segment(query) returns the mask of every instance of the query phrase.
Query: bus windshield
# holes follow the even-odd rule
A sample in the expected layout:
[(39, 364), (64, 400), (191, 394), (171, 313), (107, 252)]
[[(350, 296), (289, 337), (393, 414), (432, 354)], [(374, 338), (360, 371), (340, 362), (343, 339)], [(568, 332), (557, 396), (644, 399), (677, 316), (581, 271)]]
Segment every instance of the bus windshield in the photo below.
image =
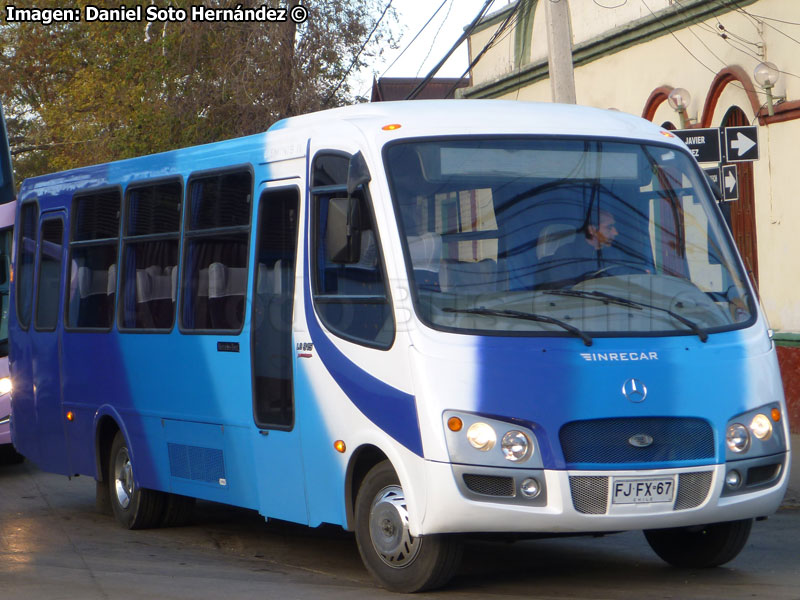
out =
[(384, 158), (403, 243), (416, 310), (423, 321), (437, 329), (505, 335), (579, 335), (588, 343), (592, 336), (697, 334), (704, 342), (709, 333), (743, 327), (755, 318), (755, 306), (734, 251), (700, 170), (687, 154), (668, 146), (614, 140), (534, 138), (468, 138), (428, 139), (394, 143), (385, 149)]

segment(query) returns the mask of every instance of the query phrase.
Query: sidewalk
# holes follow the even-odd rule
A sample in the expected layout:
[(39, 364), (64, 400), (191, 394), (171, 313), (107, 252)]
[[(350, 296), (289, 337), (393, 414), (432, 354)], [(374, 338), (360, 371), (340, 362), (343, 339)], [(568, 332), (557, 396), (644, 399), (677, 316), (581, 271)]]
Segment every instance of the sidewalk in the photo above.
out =
[(789, 485), (783, 504), (785, 506), (800, 507), (800, 434), (793, 434), (791, 437), (792, 451), (792, 461)]

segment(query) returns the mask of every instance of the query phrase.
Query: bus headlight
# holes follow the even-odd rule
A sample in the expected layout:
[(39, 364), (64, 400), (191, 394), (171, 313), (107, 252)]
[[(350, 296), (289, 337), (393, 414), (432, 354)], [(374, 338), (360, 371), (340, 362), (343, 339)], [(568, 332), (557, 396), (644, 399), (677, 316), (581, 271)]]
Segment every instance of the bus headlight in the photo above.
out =
[(8, 393), (12, 391), (12, 382), (10, 377), (4, 377), (0, 379), (0, 395)]
[(496, 445), (496, 434), (494, 429), (489, 425), (483, 422), (476, 422), (469, 427), (466, 434), (469, 442), (473, 447), (481, 451), (489, 451)]
[(750, 424), (750, 428), (754, 436), (761, 441), (765, 441), (769, 439), (772, 434), (772, 424), (766, 415), (760, 413), (754, 416)]
[(743, 425), (739, 423), (735, 423), (728, 426), (726, 434), (726, 442), (728, 447), (732, 452), (739, 453), (747, 451), (750, 446), (750, 435), (748, 429)]
[(520, 462), (525, 460), (530, 456), (532, 449), (532, 443), (526, 434), (521, 431), (513, 430), (506, 433), (501, 440), (501, 448), (506, 459), (512, 462)]

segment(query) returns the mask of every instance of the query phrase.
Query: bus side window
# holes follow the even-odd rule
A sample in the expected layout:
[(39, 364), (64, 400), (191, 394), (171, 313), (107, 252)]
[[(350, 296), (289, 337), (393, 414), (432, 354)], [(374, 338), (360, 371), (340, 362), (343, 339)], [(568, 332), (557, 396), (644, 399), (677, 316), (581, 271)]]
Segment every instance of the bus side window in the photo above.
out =
[(109, 330), (112, 326), (116, 294), (117, 255), (121, 200), (119, 189), (92, 192), (74, 197), (71, 216), (72, 234), (70, 245), (70, 278), (67, 326), (74, 328), (101, 329)]
[(177, 289), (178, 250), (182, 199), (182, 187), (180, 181), (170, 181), (130, 188), (126, 194), (126, 208), (125, 233), (123, 240), (120, 315), (120, 328), (170, 330), (174, 323)]
[(27, 328), (30, 323), (32, 313), (34, 270), (37, 236), (38, 207), (33, 201), (23, 204), (21, 211), (21, 217), (17, 265), (16, 298), (17, 304), (16, 308), (18, 321), (23, 328)]
[(217, 330), (240, 331), (244, 322), (248, 256), (248, 245), (253, 187), (251, 171), (237, 171), (191, 178), (189, 183), (182, 280), (181, 326), (187, 330)]
[(297, 188), (266, 190), (261, 197), (259, 210), (257, 240), (257, 264), (252, 323), (254, 414), (255, 422), (262, 427), (288, 428), (294, 424), (292, 377), (292, 327), (298, 221), (299, 195)]
[(313, 279), (315, 306), (322, 321), (331, 331), (344, 338), (364, 345), (381, 348), (390, 348), (394, 338), (394, 321), (386, 281), (381, 249), (368, 194), (360, 187), (353, 196), (359, 203), (359, 241), (360, 251), (357, 262), (341, 263), (328, 251), (326, 234), (328, 210), (332, 201), (346, 196), (348, 155), (322, 154), (315, 158), (312, 186), (313, 199), (314, 271)]
[(58, 322), (58, 314), (61, 284), (61, 272), (63, 240), (63, 221), (59, 218), (45, 220), (42, 224), (41, 232), (40, 259), (36, 308), (35, 325), (38, 330), (54, 330)]

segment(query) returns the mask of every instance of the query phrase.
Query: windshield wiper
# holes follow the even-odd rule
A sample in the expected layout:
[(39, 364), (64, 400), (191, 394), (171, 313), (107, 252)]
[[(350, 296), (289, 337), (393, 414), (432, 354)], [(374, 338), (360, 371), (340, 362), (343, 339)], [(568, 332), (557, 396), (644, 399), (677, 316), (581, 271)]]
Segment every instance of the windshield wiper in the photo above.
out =
[(698, 336), (701, 342), (705, 343), (708, 339), (708, 335), (706, 331), (700, 327), (693, 321), (675, 312), (668, 308), (662, 307), (624, 298), (598, 291), (562, 290), (548, 290), (547, 293), (558, 295), (570, 296), (593, 299), (605, 302), (611, 302), (622, 305), (640, 309), (645, 308), (664, 312), (688, 327), (692, 332)]
[(489, 309), (482, 307), (460, 309), (456, 308), (446, 307), (442, 310), (446, 312), (472, 314), (513, 318), (553, 324), (562, 328), (576, 336), (581, 338), (586, 346), (591, 346), (593, 342), (591, 337), (576, 327), (558, 319), (547, 316), (534, 313), (528, 313), (514, 310), (500, 309)]

